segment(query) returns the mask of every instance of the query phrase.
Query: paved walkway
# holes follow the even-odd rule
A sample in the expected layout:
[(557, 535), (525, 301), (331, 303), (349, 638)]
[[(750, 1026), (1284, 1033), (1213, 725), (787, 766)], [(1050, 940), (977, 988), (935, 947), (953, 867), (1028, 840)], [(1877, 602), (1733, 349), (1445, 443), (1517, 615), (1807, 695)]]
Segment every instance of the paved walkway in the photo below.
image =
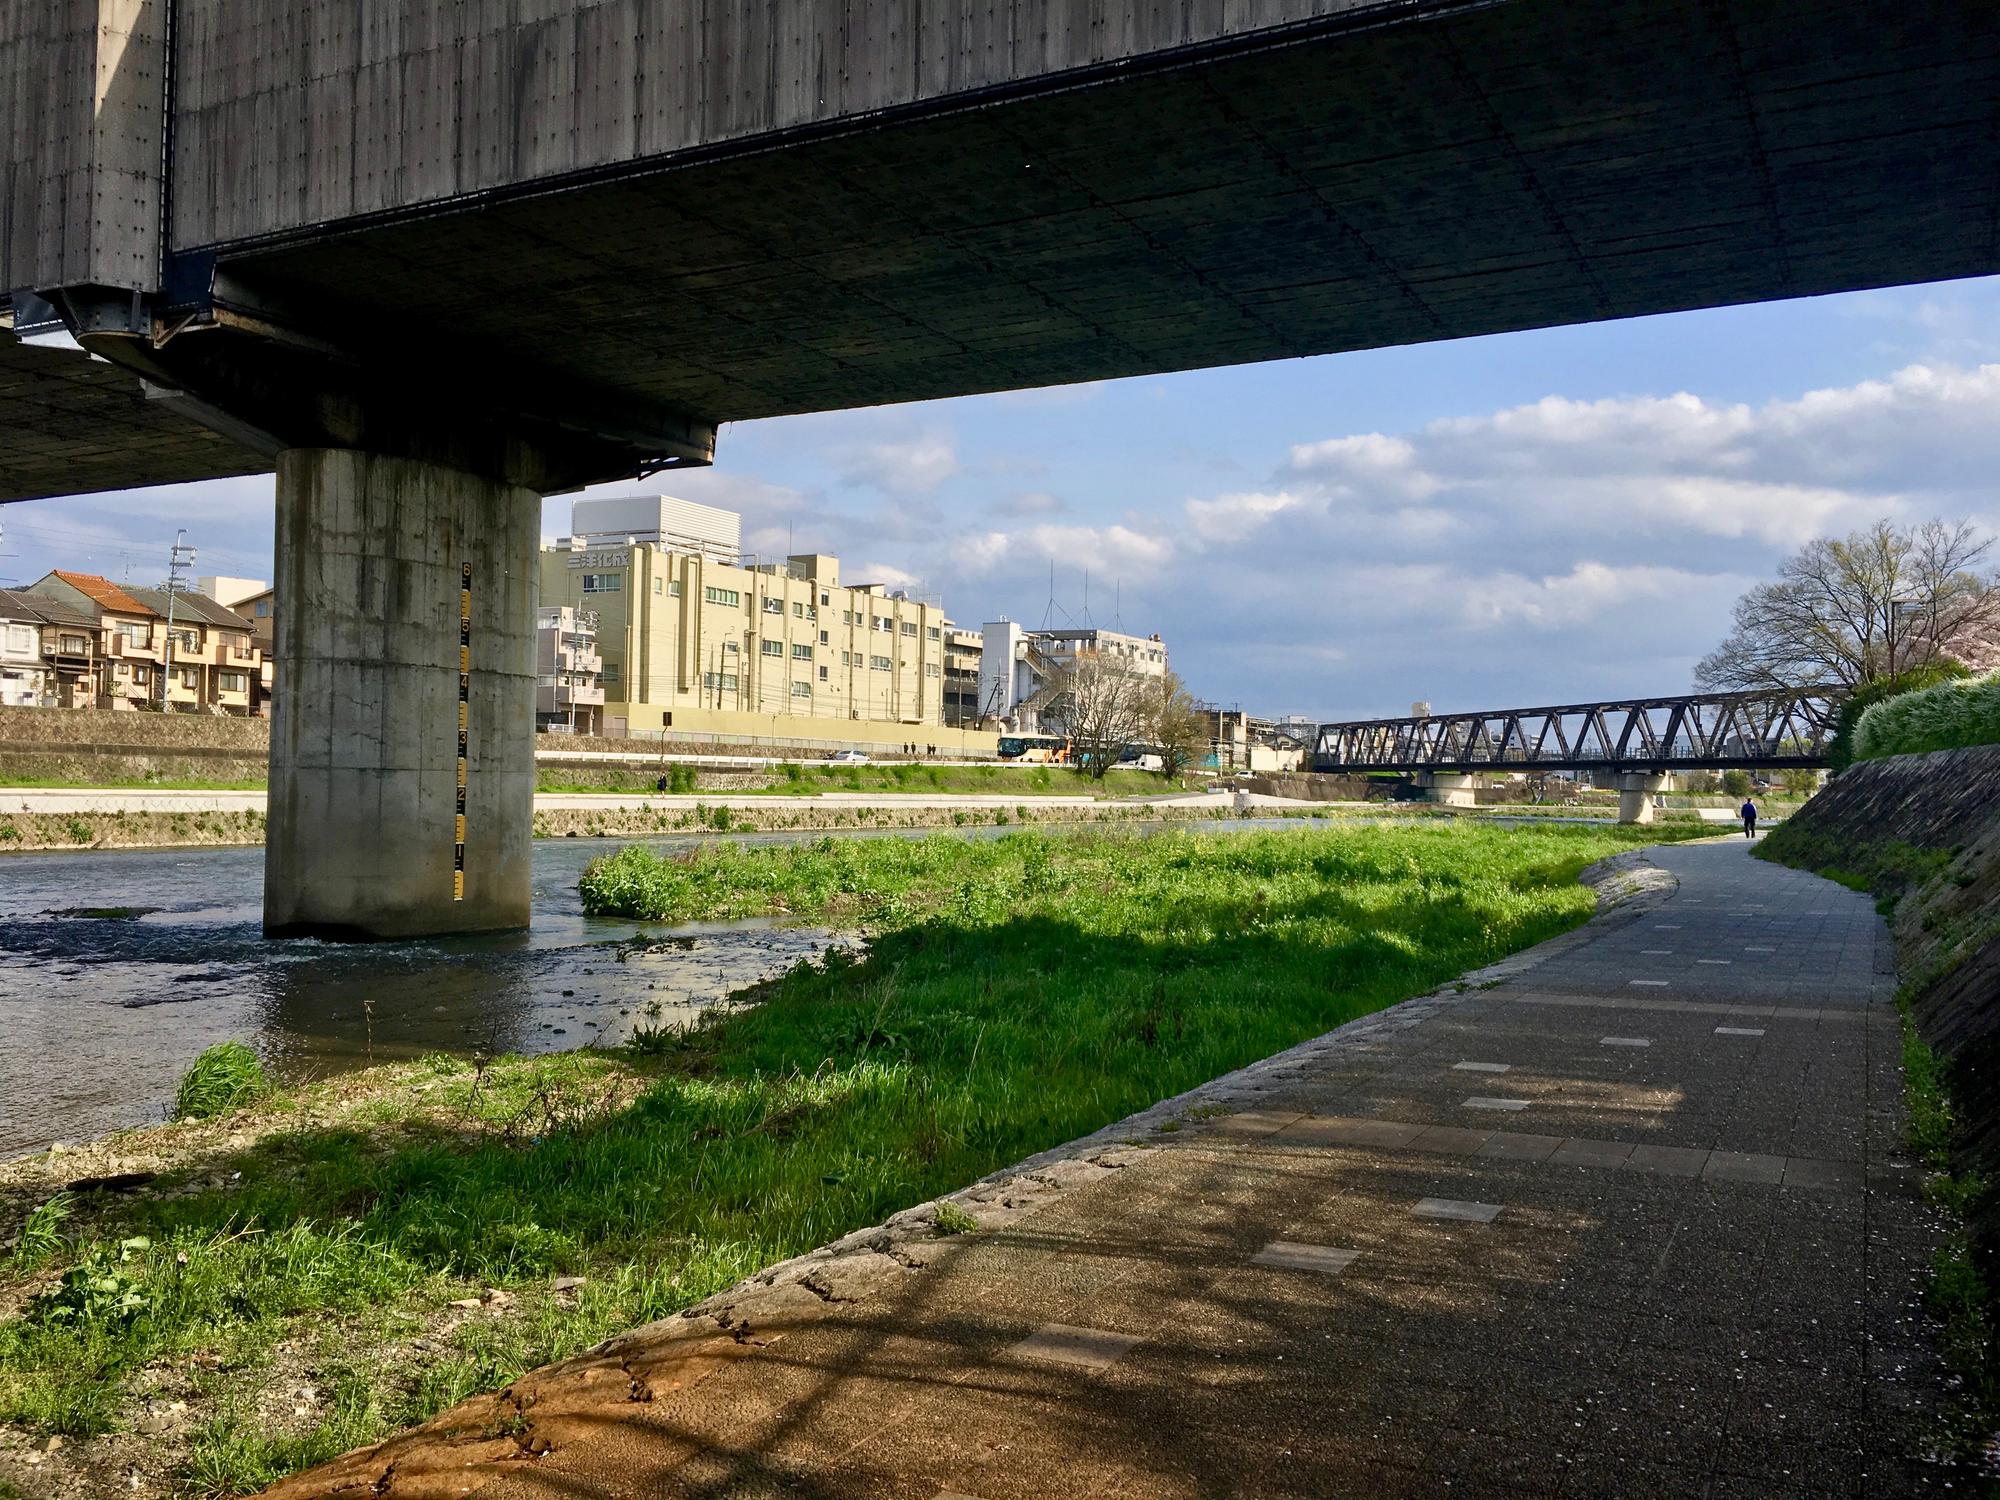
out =
[[(1900, 1157), (1901, 1108), (1888, 936), (1866, 897), (1749, 858), (1741, 841), (1651, 851), (1681, 884), (1542, 950), (1539, 961), (1490, 987), (1410, 1004), (1252, 1071), (1233, 1114), (1180, 1104), (1181, 1129), (1147, 1132), (1147, 1145), (1026, 1178), (968, 1200), (996, 1228), (905, 1252), (887, 1282), (806, 1276), (797, 1316), (740, 1315), (726, 1339), (648, 1355), (642, 1339), (531, 1396), (528, 1446), (553, 1451), (421, 1483), (430, 1461), (411, 1451), (388, 1492), (550, 1497), (1261, 1497), (1489, 1495), (1893, 1496), (1944, 1478), (1914, 1461), (1943, 1388), (1919, 1294), (1937, 1232)], [(619, 1399), (573, 1400), (586, 1377)]]

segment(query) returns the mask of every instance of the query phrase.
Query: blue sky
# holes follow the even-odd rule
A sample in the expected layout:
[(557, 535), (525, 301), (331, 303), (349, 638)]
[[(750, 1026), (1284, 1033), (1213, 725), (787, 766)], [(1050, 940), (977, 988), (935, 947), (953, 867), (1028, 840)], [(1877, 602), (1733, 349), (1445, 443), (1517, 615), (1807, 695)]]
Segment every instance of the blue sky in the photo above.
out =
[[(2000, 530), (2000, 277), (1006, 395), (740, 424), (723, 430), (716, 467), (592, 493), (663, 491), (741, 509), (750, 548), (834, 551), (850, 581), (879, 577), (938, 594), (959, 621), (1046, 617), (1072, 621), (1088, 620), (1165, 636), (1173, 662), (1199, 697), (1265, 712), (1341, 717), (1403, 712), (1418, 697), (1444, 710), (1686, 690), (1692, 665), (1725, 631), (1730, 602), (1804, 539), (1888, 517), (1969, 516)], [(270, 576), (271, 485), (267, 478), (0, 507), (0, 577), (31, 578), (59, 563), (155, 584), (177, 525), (201, 548), (199, 571)], [(567, 530), (568, 499), (545, 503), (544, 532)]]

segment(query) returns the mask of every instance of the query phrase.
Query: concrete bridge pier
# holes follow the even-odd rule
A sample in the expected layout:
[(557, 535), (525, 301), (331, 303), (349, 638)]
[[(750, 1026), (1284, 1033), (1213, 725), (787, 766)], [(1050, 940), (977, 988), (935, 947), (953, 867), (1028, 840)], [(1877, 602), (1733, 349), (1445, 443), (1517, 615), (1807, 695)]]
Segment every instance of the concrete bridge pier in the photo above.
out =
[(529, 918), (533, 780), (535, 559), (540, 527), (540, 492), (431, 461), (336, 448), (290, 448), (277, 455), (277, 608), (264, 921), (267, 934), (377, 939), (525, 927)]
[(1667, 775), (1660, 773), (1626, 773), (1620, 775), (1618, 785), (1620, 793), (1619, 820), (1620, 824), (1649, 824), (1655, 821), (1655, 797), (1665, 789), (1669, 779)]
[(1476, 806), (1476, 778), (1470, 773), (1435, 771), (1423, 774), (1422, 783), (1430, 794), (1428, 800), (1441, 805), (1467, 807)]

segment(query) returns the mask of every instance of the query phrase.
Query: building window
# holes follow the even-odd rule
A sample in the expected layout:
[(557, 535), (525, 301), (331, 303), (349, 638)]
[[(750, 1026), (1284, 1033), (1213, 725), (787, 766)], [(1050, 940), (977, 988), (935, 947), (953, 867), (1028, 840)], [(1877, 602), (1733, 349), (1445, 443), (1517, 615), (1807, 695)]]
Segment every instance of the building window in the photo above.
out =
[(227, 693), (240, 693), (246, 691), (247, 681), (245, 674), (233, 671), (224, 671), (219, 674), (219, 689)]
[(888, 618), (874, 615), (871, 619), (872, 628), (879, 631), (885, 631), (892, 629), (892, 623)]
[(254, 613), (257, 618), (268, 618), (271, 613), (271, 600), (258, 600), (254, 607)]
[(813, 693), (813, 687), (810, 681), (796, 681), (792, 682), (792, 697), (811, 697)]
[(116, 633), (128, 646), (139, 647), (149, 647), (151, 643), (151, 626), (142, 622), (119, 621), (116, 626)]
[(662, 595), (664, 591), (664, 580), (656, 576), (653, 580), (653, 592), (657, 595)]
[(586, 594), (617, 592), (622, 591), (622, 576), (617, 574), (584, 574), (582, 580), (582, 592)]
[(667, 587), (668, 597), (681, 597), (683, 593), (682, 582), (678, 579), (669, 579)]
[(132, 677), (135, 684), (142, 685), (148, 684), (150, 680), (149, 668), (143, 664), (133, 664), (132, 669)]
[(791, 650), (791, 655), (794, 660), (803, 660), (810, 661), (813, 657), (813, 647), (809, 644), (794, 644)]
[(784, 601), (780, 598), (769, 596), (763, 596), (761, 603), (762, 611), (769, 614), (783, 615), (784, 611)]
[(818, 681), (825, 682), (829, 681), (829, 668), (821, 665), (818, 669)]
[(735, 641), (731, 640), (727, 640), (722, 643), (722, 649), (725, 654), (740, 654), (740, 645)]
[(870, 657), (870, 667), (875, 670), (892, 670), (893, 666), (891, 659), (885, 656), (875, 655)]
[(59, 653), (66, 655), (87, 655), (89, 650), (86, 638), (80, 635), (61, 635), (59, 643)]
[(780, 640), (766, 639), (761, 642), (760, 651), (763, 656), (782, 657), (784, 653), (784, 645)]
[(855, 616), (853, 610), (843, 610), (843, 623), (851, 627), (855, 622)]
[(937, 678), (941, 675), (939, 667), (935, 664), (926, 664), (926, 676), (932, 678)]
[(906, 637), (915, 637), (918, 633), (918, 628), (915, 622), (906, 622), (901, 623), (901, 634)]
[(818, 634), (819, 644), (823, 646), (830, 644), (830, 637), (827, 631), (822, 630)]
[(941, 640), (941, 629), (938, 627), (927, 627), (927, 638), (931, 641), (937, 641)]
[(803, 603), (795, 601), (792, 606), (794, 617), (801, 619), (805, 618), (806, 608)]
[(620, 664), (613, 661), (607, 661), (602, 663), (600, 675), (601, 681), (605, 683), (617, 683), (620, 679)]
[(741, 600), (740, 591), (709, 586), (704, 591), (707, 602), (729, 606), (740, 606)]
[(843, 650), (841, 653), (841, 664), (845, 666), (852, 665), (851, 652)]
[(825, 607), (830, 605), (830, 593), (827, 591), (821, 591), (819, 595), (819, 602), (820, 606)]
[(10, 625), (8, 629), (8, 645), (10, 650), (23, 653), (33, 652), (36, 648), (36, 631), (32, 626)]
[(713, 689), (734, 690), (738, 687), (738, 674), (732, 673), (705, 672), (703, 678), (704, 687)]
[(199, 668), (178, 668), (180, 684), (183, 688), (192, 690), (199, 687)]

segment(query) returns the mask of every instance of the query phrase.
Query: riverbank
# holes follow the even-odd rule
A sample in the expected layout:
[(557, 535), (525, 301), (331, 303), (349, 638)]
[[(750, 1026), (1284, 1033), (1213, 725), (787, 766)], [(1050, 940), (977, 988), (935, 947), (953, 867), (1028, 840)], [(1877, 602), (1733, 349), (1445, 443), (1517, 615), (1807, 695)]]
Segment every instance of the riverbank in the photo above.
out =
[[(945, 838), (695, 854), (719, 869), (699, 897), (714, 914), (760, 907), (802, 921), (859, 917), (871, 931), (865, 960), (830, 954), (754, 991), (755, 1004), (680, 1033), (645, 1031), (619, 1053), (565, 1054), (483, 1070), (443, 1060), (341, 1080), (350, 1104), (276, 1098), (232, 1126), (164, 1126), (104, 1143), (105, 1160), (157, 1160), (159, 1175), (125, 1192), (80, 1190), (0, 1270), (0, 1475), (38, 1495), (237, 1493), (406, 1424), (628, 1325), (670, 1313), (781, 1260), (1578, 924), (1594, 905), (1575, 877), (1591, 861), (1683, 830), (1362, 822), (1221, 836), (1030, 835), (976, 843)], [(1, 1237), (18, 1237), (32, 1210), (79, 1176), (65, 1152), (0, 1168)]]
[[(1105, 801), (1052, 797), (995, 798), (881, 794), (880, 800), (856, 800), (832, 794), (810, 798), (750, 797), (566, 797), (538, 797), (533, 826), (534, 838), (630, 838), (704, 832), (827, 831), (1096, 823), (1201, 821), (1238, 814), (1228, 795), (1193, 796), (1169, 802)], [(73, 850), (260, 846), (265, 838), (265, 812), (257, 805), (236, 805), (227, 794), (189, 794), (189, 811), (154, 810), (167, 794), (133, 793), (148, 805), (132, 809), (0, 813), (0, 853)], [(1288, 804), (1260, 798), (1247, 810), (1249, 816), (1323, 818), (1355, 810), (1336, 804)]]

